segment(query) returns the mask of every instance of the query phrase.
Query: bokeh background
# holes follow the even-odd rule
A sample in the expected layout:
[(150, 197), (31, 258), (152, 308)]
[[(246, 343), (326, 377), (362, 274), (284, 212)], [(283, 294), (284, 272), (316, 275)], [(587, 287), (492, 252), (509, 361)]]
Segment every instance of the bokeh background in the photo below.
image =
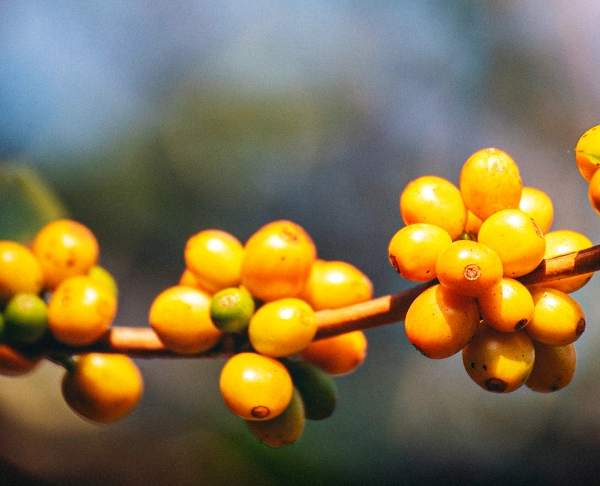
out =
[[(388, 240), (402, 225), (398, 209), (398, 195), (411, 178), (435, 173), (457, 183), (461, 165), (472, 152), (492, 145), (506, 150), (519, 163), (524, 183), (544, 190), (555, 200), (555, 229), (574, 229), (600, 242), (600, 220), (587, 203), (587, 188), (574, 163), (573, 148), (581, 133), (600, 122), (600, 3), (595, 0), (574, 0), (569, 2), (474, 0), (323, 1), (74, 1), (3, 0), (0, 4), (0, 158), (4, 163), (0, 180), (0, 237), (27, 238), (33, 216), (27, 200), (45, 209), (41, 219), (65, 212), (92, 228), (100, 240), (103, 264), (119, 279), (121, 294), (117, 325), (146, 326), (149, 304), (160, 291), (176, 282), (182, 270), (185, 239), (204, 228), (221, 228), (244, 240), (267, 221), (286, 218), (303, 225), (316, 242), (321, 258), (347, 260), (371, 276), (378, 297), (408, 287), (387, 262)], [(139, 360), (147, 390), (137, 411), (116, 425), (101, 427), (82, 421), (65, 406), (60, 395), (61, 370), (49, 362), (24, 378), (0, 378), (0, 454), (5, 470), (32, 484), (145, 485), (412, 484), (580, 484), (600, 473), (600, 283), (595, 280), (575, 294), (588, 314), (588, 328), (577, 344), (579, 370), (568, 388), (547, 396), (523, 388), (507, 396), (486, 393), (467, 378), (459, 355), (444, 361), (428, 361), (408, 344), (401, 324), (369, 331), (369, 358), (355, 373), (337, 379), (340, 401), (332, 419), (308, 424), (299, 443), (274, 451), (254, 441), (241, 421), (227, 411), (218, 393), (218, 375), (223, 360)], [(55, 194), (43, 191), (44, 181)]]

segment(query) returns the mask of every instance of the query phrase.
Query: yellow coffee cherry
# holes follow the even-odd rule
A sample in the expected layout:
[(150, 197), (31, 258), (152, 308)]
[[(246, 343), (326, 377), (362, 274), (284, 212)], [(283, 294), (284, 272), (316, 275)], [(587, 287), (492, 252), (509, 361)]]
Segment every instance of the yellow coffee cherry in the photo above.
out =
[[(570, 230), (558, 230), (549, 232), (545, 235), (546, 247), (544, 258), (547, 259), (592, 247), (593, 243), (588, 237), (578, 232)], [(542, 284), (531, 286), (533, 288), (538, 287), (554, 288), (562, 291), (566, 293), (571, 293), (581, 288), (589, 282), (593, 276), (594, 272), (575, 276), (562, 279), (545, 282)]]
[(588, 188), (588, 198), (591, 205), (595, 212), (600, 215), (600, 176), (597, 175), (600, 171), (596, 171), (590, 180)]
[(44, 280), (42, 268), (39, 262), (35, 256), (28, 248), (21, 244), (16, 242), (5, 240), (0, 241), (0, 300), (7, 300), (18, 293), (27, 293), (38, 294), (42, 289), (44, 284)]
[(518, 208), (521, 197), (522, 183), (518, 166), (510, 156), (505, 152), (496, 148), (488, 148), (477, 151), (469, 157), (461, 169), (459, 185), (461, 194), (467, 208), (483, 221), (493, 214), (504, 209)]
[(177, 353), (186, 354), (191, 354), (203, 352), (215, 346), (220, 340), (223, 334), (214, 324), (210, 317), (211, 296), (197, 288), (178, 285), (164, 290), (156, 297), (151, 305), (149, 313), (149, 323), (165, 347)]
[(449, 181), (438, 176), (429, 175), (418, 178), (410, 182), (405, 188), (400, 197), (400, 214), (406, 226), (416, 223), (426, 223), (436, 225), (446, 230), (453, 240), (459, 237), (464, 230), (467, 219), (467, 210), (457, 187)]
[(460, 351), (469, 341), (476, 332), (480, 319), (479, 309), (475, 298), (456, 293), (438, 283), (422, 292), (409, 307), (405, 320), (405, 330), (407, 337), (417, 350), (427, 357), (434, 359), (441, 359), (449, 357)]
[(484, 244), (469, 240), (457, 240), (440, 252), (436, 265), (436, 274), (439, 281), (442, 285), (456, 292), (470, 296), (477, 296), (500, 283), (503, 275), (503, 265), (497, 254)]
[(554, 216), (554, 208), (551, 198), (544, 192), (538, 189), (531, 187), (523, 187), (521, 198), (519, 205), (519, 209), (531, 216), (542, 233), (546, 234), (550, 230)]
[(110, 327), (117, 311), (117, 299), (114, 293), (104, 284), (99, 282), (88, 276), (74, 276), (63, 280), (53, 292), (48, 305), (48, 328), (56, 339), (65, 344), (73, 346), (83, 346), (91, 344), (100, 338)]
[(581, 136), (576, 145), (575, 150), (575, 157), (577, 165), (582, 176), (589, 182), (600, 166), (600, 124), (589, 129)]
[(477, 236), (480, 228), (483, 221), (475, 215), (472, 211), (468, 210), (467, 223), (465, 227), (465, 232), (471, 240), (477, 240)]
[(239, 285), (241, 278), (241, 268), (244, 252), (242, 243), (232, 235), (222, 230), (210, 229), (201, 231), (188, 239), (184, 252), (184, 258), (187, 270), (195, 277), (196, 285), (210, 293), (214, 293), (222, 289)]
[(523, 331), (503, 333), (484, 324), (462, 351), (463, 364), (465, 369), (472, 380), (485, 390), (497, 393), (509, 393), (521, 387), (527, 380), (531, 374), (534, 363), (535, 353), (533, 343), (529, 336)]
[(439, 226), (426, 223), (415, 223), (400, 229), (392, 238), (388, 247), (389, 260), (398, 273), (405, 279), (418, 282), (430, 280), (436, 277), (436, 264), (439, 254), (452, 243), (452, 239), (448, 232)]
[(543, 233), (539, 229), (534, 221), (529, 215), (518, 209), (507, 209), (496, 212), (483, 222), (478, 235), (478, 241), (484, 244), (496, 252), (502, 262), (505, 277), (514, 278), (527, 274), (536, 268), (544, 258), (546, 243)]
[(270, 301), (288, 297), (297, 297), (303, 290), (309, 277), (312, 265), (316, 258), (316, 248), (311, 238), (302, 227), (290, 221), (282, 220), (272, 222), (262, 227), (249, 238), (245, 246), (245, 253), (242, 266), (242, 285), (254, 296), (264, 301)]
[(578, 339), (585, 330), (586, 324), (585, 314), (578, 302), (569, 295), (559, 290), (548, 288), (538, 288), (531, 291), (534, 302), (534, 312), (531, 320), (525, 329), (530, 336), (535, 340), (551, 346), (560, 346), (572, 343)]
[(369, 278), (357, 268), (349, 263), (341, 261), (327, 261), (317, 259), (312, 265), (309, 277), (305, 286), (299, 297), (310, 305), (315, 311), (325, 309), (333, 309), (347, 306), (370, 300), (373, 294), (373, 286)]
[(296, 298), (283, 298), (265, 304), (257, 310), (251, 318), (248, 327), (248, 336), (251, 344), (256, 351), (267, 356), (278, 357), (290, 356), (306, 348), (315, 336), (317, 329), (317, 323), (314, 310), (305, 302)]
[(137, 366), (128, 356), (120, 354), (113, 354), (91, 353), (80, 356), (76, 361), (73, 369), (66, 372), (62, 381), (62, 394), (67, 404), (78, 414), (91, 421), (101, 423), (111, 423), (122, 419), (134, 410), (140, 400), (143, 393), (143, 378)]
[(528, 288), (518, 281), (513, 279), (504, 278), (499, 284), (482, 294), (478, 296), (478, 302), (482, 317), (488, 325), (502, 332), (513, 332), (523, 329), (533, 317), (534, 305), (533, 299)]
[(52, 222), (43, 227), (36, 235), (32, 243), (32, 250), (42, 267), (46, 286), (50, 289), (56, 288), (58, 284), (68, 277), (87, 274), (93, 266), (97, 263), (99, 255), (99, 245), (95, 236), (89, 228), (79, 222), (68, 219), (60, 219)]
[(535, 391), (544, 393), (553, 392), (562, 389), (572, 381), (576, 368), (577, 357), (575, 345), (573, 343), (562, 346), (549, 346), (533, 340), (535, 351), (535, 360), (532, 372), (527, 381), (526, 386)]
[(251, 352), (243, 352), (234, 355), (228, 359), (221, 371), (219, 385), (222, 397), (228, 408), (236, 415), (247, 420), (270, 420), (281, 414), (290, 403), (293, 393), (293, 385), (291, 377), (285, 366), (276, 359)]
[(305, 362), (315, 365), (330, 375), (341, 375), (349, 373), (353, 371), (365, 361), (366, 357), (368, 344), (367, 339), (363, 331), (358, 330), (336, 336), (317, 340), (310, 343), (300, 354), (301, 359)]

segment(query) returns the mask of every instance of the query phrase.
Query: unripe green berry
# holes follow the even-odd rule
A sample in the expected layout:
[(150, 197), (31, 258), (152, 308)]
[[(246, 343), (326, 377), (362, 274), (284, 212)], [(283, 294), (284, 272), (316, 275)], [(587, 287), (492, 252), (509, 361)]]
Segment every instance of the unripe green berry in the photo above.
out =
[(211, 318), (215, 326), (222, 331), (231, 333), (240, 332), (246, 329), (252, 316), (255, 311), (255, 304), (253, 299), (249, 292), (241, 288), (231, 287), (220, 291), (213, 295), (210, 308)]
[(20, 293), (11, 298), (7, 304), (4, 313), (4, 324), (5, 328), (4, 333), (5, 340), (10, 343), (33, 343), (40, 339), (45, 333), (47, 328), (47, 305), (43, 299), (36, 294), (26, 293)]

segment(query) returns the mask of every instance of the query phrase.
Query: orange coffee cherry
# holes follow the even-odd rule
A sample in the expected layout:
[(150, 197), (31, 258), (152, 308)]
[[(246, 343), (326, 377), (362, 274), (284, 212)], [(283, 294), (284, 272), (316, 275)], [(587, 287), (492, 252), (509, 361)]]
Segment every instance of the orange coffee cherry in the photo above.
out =
[(312, 265), (308, 281), (299, 297), (310, 305), (315, 311), (325, 309), (334, 309), (370, 300), (373, 294), (373, 287), (369, 278), (355, 266), (342, 261), (334, 261), (316, 260)]
[(422, 354), (429, 358), (440, 359), (449, 357), (460, 351), (469, 341), (475, 333), (478, 327), (480, 319), (479, 310), (475, 298), (456, 293), (439, 284), (424, 290), (413, 302), (410, 306), (405, 319), (405, 331), (408, 339)]
[(487, 148), (476, 152), (468, 158), (461, 170), (459, 186), (461, 194), (467, 208), (483, 221), (493, 214), (503, 209), (518, 208), (521, 197), (522, 183), (518, 167), (512, 158), (504, 151), (494, 148)]
[(297, 297), (303, 290), (309, 277), (312, 265), (316, 258), (316, 248), (311, 238), (301, 226), (289, 221), (283, 220), (269, 223), (261, 228), (250, 237), (245, 246), (245, 253), (242, 265), (242, 285), (254, 296), (264, 301), (270, 301), (288, 297)]
[(331, 337), (317, 340), (310, 343), (300, 354), (301, 359), (305, 362), (315, 365), (330, 375), (341, 375), (349, 373), (355, 370), (358, 366), (362, 364), (366, 358), (368, 344), (367, 339), (363, 331), (359, 330)]
[(437, 259), (436, 270), (437, 277), (442, 285), (456, 292), (470, 296), (476, 296), (499, 284), (503, 275), (503, 265), (497, 254), (484, 244), (468, 240), (457, 240), (442, 251)]
[(495, 213), (483, 222), (478, 235), (478, 241), (484, 244), (496, 252), (502, 261), (505, 277), (514, 278), (527, 274), (536, 268), (544, 258), (546, 243), (544, 236), (537, 226), (535, 222), (529, 215), (518, 209), (505, 209)]
[(32, 250), (42, 266), (46, 286), (51, 289), (56, 288), (58, 284), (69, 277), (87, 274), (92, 267), (97, 263), (99, 255), (99, 245), (95, 236), (89, 228), (79, 222), (67, 219), (60, 219), (52, 222), (43, 227), (34, 238), (32, 245)]
[(436, 225), (447, 231), (453, 240), (459, 237), (464, 230), (467, 219), (467, 210), (457, 187), (449, 181), (437, 176), (429, 175), (420, 177), (410, 182), (405, 188), (400, 197), (400, 211), (402, 219), (407, 226), (416, 223), (426, 223)]
[(30, 293), (37, 294), (42, 290), (44, 282), (42, 267), (36, 257), (28, 248), (21, 244), (16, 242), (5, 240), (0, 241), (0, 300), (7, 300), (14, 295), (18, 293)]
[(468, 210), (467, 223), (465, 227), (465, 231), (471, 240), (477, 240), (477, 236), (483, 221), (475, 215), (472, 211)]
[(285, 366), (276, 359), (251, 352), (243, 352), (234, 355), (227, 360), (221, 372), (219, 384), (223, 399), (228, 408), (236, 415), (247, 420), (267, 420), (275, 418), (283, 412), (289, 404), (293, 393), (293, 385), (291, 377)]
[(223, 334), (214, 324), (210, 317), (211, 296), (197, 288), (178, 285), (169, 288), (160, 293), (154, 300), (149, 310), (149, 321), (151, 326), (165, 346), (176, 353), (187, 354), (201, 353), (215, 346), (220, 340)]
[(535, 391), (544, 393), (553, 392), (562, 389), (570, 383), (574, 375), (576, 368), (577, 357), (575, 345), (573, 343), (562, 346), (549, 346), (533, 340), (535, 351), (535, 359), (532, 372), (527, 381), (526, 386)]
[(575, 148), (575, 157), (577, 165), (582, 176), (589, 182), (600, 166), (600, 125), (591, 128), (584, 133), (579, 139)]
[(239, 240), (232, 235), (224, 231), (213, 229), (200, 231), (188, 239), (184, 252), (184, 258), (186, 267), (195, 278), (195, 286), (204, 289), (210, 293), (214, 293), (222, 289), (239, 285), (241, 278), (241, 267), (244, 254), (243, 246)]
[(519, 209), (531, 216), (542, 233), (546, 234), (550, 230), (554, 216), (554, 210), (552, 201), (546, 193), (538, 189), (531, 187), (523, 187), (521, 198), (519, 205)]
[(596, 171), (590, 180), (588, 190), (588, 195), (589, 201), (592, 207), (596, 213), (600, 215), (600, 176), (595, 175), (600, 173), (600, 171)]
[(453, 242), (447, 231), (436, 225), (424, 223), (415, 223), (400, 229), (391, 239), (388, 249), (389, 260), (397, 272), (405, 279), (418, 282), (432, 279), (436, 277), (436, 264), (439, 254)]
[(518, 281), (513, 279), (504, 278), (499, 284), (482, 294), (478, 296), (478, 302), (482, 317), (488, 325), (502, 332), (513, 332), (523, 329), (529, 322), (532, 318), (534, 309), (534, 303), (530, 291), (522, 284)]

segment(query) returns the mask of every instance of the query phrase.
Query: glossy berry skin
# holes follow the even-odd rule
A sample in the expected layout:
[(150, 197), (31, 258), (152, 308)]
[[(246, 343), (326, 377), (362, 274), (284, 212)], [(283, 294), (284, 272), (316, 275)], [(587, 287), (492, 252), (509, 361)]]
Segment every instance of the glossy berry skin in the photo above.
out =
[(12, 297), (8, 302), (4, 311), (5, 328), (4, 333), (4, 337), (8, 343), (23, 343), (30, 344), (35, 342), (42, 338), (46, 332), (48, 325), (48, 312), (47, 305), (43, 299), (36, 294), (24, 293), (19, 293)]
[(39, 262), (35, 256), (28, 248), (21, 244), (16, 242), (5, 240), (0, 240), (0, 300), (7, 300), (14, 295), (18, 293), (29, 293), (38, 294), (42, 289), (44, 284), (44, 280), (42, 268)]
[(471, 379), (485, 390), (496, 393), (507, 393), (512, 392), (521, 387), (528, 379), (533, 368), (535, 355), (533, 343), (529, 336), (523, 331), (504, 333), (485, 325), (483, 325), (463, 350), (462, 355), (464, 367)]
[(299, 355), (304, 362), (313, 364), (329, 374), (337, 376), (347, 374), (353, 371), (365, 361), (367, 353), (368, 343), (367, 339), (363, 331), (359, 330), (327, 338), (317, 340), (310, 343)]
[(203, 352), (215, 346), (220, 340), (223, 334), (213, 323), (210, 316), (211, 296), (197, 288), (178, 285), (164, 290), (152, 302), (149, 313), (149, 323), (167, 349), (182, 354), (191, 354)]
[(284, 411), (292, 399), (293, 385), (291, 377), (285, 366), (279, 361), (270, 357), (251, 352), (243, 352), (234, 355), (227, 360), (221, 372), (219, 383), (222, 398), (229, 409), (236, 415), (247, 420), (268, 420), (276, 417)]
[(487, 246), (478, 242), (467, 240), (456, 240), (439, 254), (436, 265), (436, 274), (439, 281), (442, 285), (456, 292), (469, 296), (477, 296), (500, 283), (503, 275), (503, 267), (499, 256)]
[(295, 387), (299, 392), (304, 403), (306, 420), (322, 420), (332, 415), (336, 407), (338, 396), (337, 387), (333, 378), (319, 367), (309, 363), (301, 361), (294, 361), (287, 359), (282, 361), (290, 373)]
[(449, 357), (457, 353), (466, 345), (476, 332), (480, 319), (479, 310), (475, 298), (459, 294), (437, 284), (423, 291), (413, 302), (410, 306), (405, 319), (405, 330), (408, 340), (425, 356), (432, 359), (441, 359)]
[(577, 357), (576, 349), (573, 343), (562, 346), (549, 346), (533, 340), (535, 351), (535, 360), (532, 372), (527, 381), (526, 386), (535, 391), (543, 393), (553, 392), (561, 389), (568, 385), (572, 380), (576, 369)]
[(304, 404), (300, 394), (295, 388), (290, 402), (284, 411), (276, 417), (268, 420), (246, 420), (246, 424), (253, 435), (264, 444), (274, 448), (278, 448), (295, 443), (300, 437), (304, 429), (306, 419), (305, 414)]
[(588, 188), (588, 197), (590, 204), (596, 213), (600, 215), (600, 175), (597, 175), (600, 171), (596, 171), (590, 180)]
[(514, 332), (522, 329), (529, 323), (533, 316), (534, 304), (530, 291), (523, 284), (516, 280), (512, 279), (504, 278), (499, 284), (486, 292), (478, 296), (478, 302), (481, 315), (488, 325), (502, 332)]
[(290, 221), (282, 220), (272, 222), (262, 227), (249, 238), (245, 246), (245, 253), (242, 268), (242, 285), (255, 297), (264, 301), (270, 301), (288, 297), (298, 297), (304, 288), (309, 277), (312, 265), (316, 259), (316, 248), (311, 238), (302, 227)]
[(551, 346), (560, 346), (572, 343), (578, 339), (585, 330), (586, 326), (585, 314), (578, 302), (569, 295), (559, 290), (548, 288), (538, 288), (532, 290), (532, 297), (534, 301), (534, 311), (532, 319), (526, 328), (527, 333), (535, 340)]
[(554, 214), (554, 208), (551, 198), (544, 192), (535, 188), (526, 186), (528, 187), (523, 187), (521, 198), (519, 205), (519, 209), (529, 215), (535, 222), (542, 233), (545, 234), (549, 231), (553, 222)]
[(246, 290), (236, 287), (221, 290), (212, 296), (210, 310), (211, 319), (214, 325), (223, 332), (240, 332), (246, 329), (255, 311), (255, 304), (253, 298)]
[(461, 170), (459, 184), (461, 194), (467, 208), (483, 221), (493, 214), (503, 209), (518, 208), (521, 197), (522, 183), (518, 166), (506, 152), (495, 148), (488, 148), (476, 152), (467, 159)]
[(100, 338), (109, 328), (116, 314), (117, 308), (117, 299), (114, 293), (103, 284), (87, 276), (74, 276), (62, 281), (53, 292), (48, 305), (48, 328), (56, 339), (65, 344), (73, 346), (83, 346), (91, 344)]
[(584, 133), (577, 142), (575, 149), (575, 159), (579, 170), (582, 176), (589, 182), (600, 166), (600, 125), (591, 128)]
[(29, 372), (36, 368), (41, 361), (42, 357), (29, 357), (22, 354), (6, 344), (0, 344), (0, 374), (8, 376), (18, 376)]
[(453, 241), (464, 231), (467, 219), (467, 210), (457, 187), (449, 181), (438, 176), (426, 175), (409, 182), (401, 194), (400, 199), (400, 212), (402, 219), (406, 225), (418, 223), (426, 223), (436, 225), (447, 231)]
[(334, 309), (355, 304), (369, 300), (373, 294), (373, 286), (369, 278), (357, 268), (349, 263), (341, 261), (328, 261), (317, 259), (313, 264), (305, 286), (299, 297), (306, 302), (315, 310)]
[(201, 231), (188, 239), (184, 252), (185, 267), (195, 276), (196, 285), (210, 293), (214, 293), (222, 289), (239, 285), (241, 278), (241, 268), (244, 252), (242, 243), (232, 235), (222, 230), (211, 229)]
[(248, 336), (251, 344), (256, 351), (267, 356), (278, 357), (290, 356), (306, 348), (315, 336), (317, 329), (317, 323), (314, 311), (306, 302), (296, 298), (285, 298), (266, 303), (257, 310), (251, 318), (248, 327)]
[(99, 245), (95, 236), (89, 228), (79, 222), (67, 219), (61, 219), (52, 222), (43, 227), (36, 235), (32, 243), (32, 250), (42, 267), (47, 288), (52, 289), (56, 288), (60, 282), (71, 276), (87, 274), (92, 267), (97, 263), (99, 255)]
[(424, 223), (416, 223), (404, 227), (394, 234), (388, 246), (388, 254), (390, 262), (399, 275), (408, 280), (419, 282), (430, 280), (436, 277), (436, 264), (439, 254), (452, 243), (452, 238), (446, 230), (436, 225)]
[(484, 244), (496, 252), (502, 262), (505, 277), (514, 278), (524, 275), (534, 270), (544, 258), (546, 243), (544, 236), (530, 216), (518, 209), (506, 209), (495, 213), (483, 222), (478, 235), (478, 241)]
[(84, 418), (90, 421), (100, 423), (111, 423), (122, 419), (135, 409), (143, 393), (143, 378), (137, 366), (129, 357), (119, 354), (90, 353), (81, 355), (76, 361), (73, 369), (66, 372), (62, 381), (62, 394), (69, 407)]

